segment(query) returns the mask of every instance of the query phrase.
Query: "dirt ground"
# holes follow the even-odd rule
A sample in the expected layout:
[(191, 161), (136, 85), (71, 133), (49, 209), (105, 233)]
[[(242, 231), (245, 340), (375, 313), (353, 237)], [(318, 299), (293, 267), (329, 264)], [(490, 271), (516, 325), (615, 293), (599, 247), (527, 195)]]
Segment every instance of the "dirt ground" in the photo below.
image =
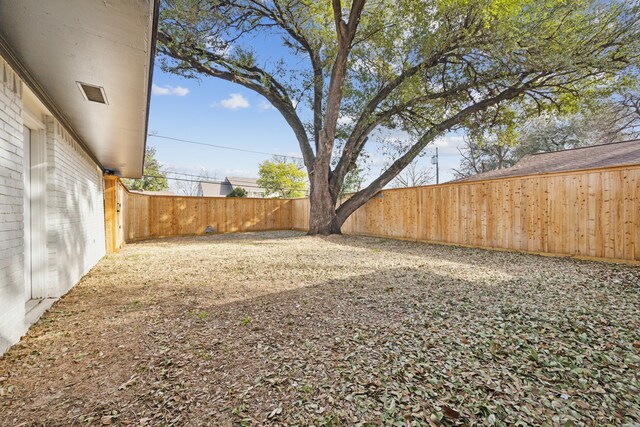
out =
[(421, 425), (547, 425), (640, 426), (640, 267), (628, 266), (359, 237), (308, 237), (295, 232), (271, 232), (159, 240), (127, 245), (119, 254), (106, 257), (73, 290), (53, 306), (18, 344), (0, 359), (0, 425), (391, 425), (398, 426)]

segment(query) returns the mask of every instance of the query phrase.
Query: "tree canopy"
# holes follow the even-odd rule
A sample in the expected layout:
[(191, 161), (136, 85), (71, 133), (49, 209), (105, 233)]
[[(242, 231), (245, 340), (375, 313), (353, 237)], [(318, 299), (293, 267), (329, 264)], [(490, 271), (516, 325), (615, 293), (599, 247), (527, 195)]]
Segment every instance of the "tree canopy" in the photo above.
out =
[(283, 159), (276, 158), (262, 162), (259, 168), (259, 178), (256, 183), (266, 190), (266, 196), (274, 196), (282, 198), (290, 198), (305, 197), (307, 188), (306, 181), (306, 173), (302, 170), (293, 162), (288, 162)]
[[(337, 233), (346, 218), (399, 174), (432, 142), (447, 131), (494, 123), (509, 126), (520, 119), (555, 108), (571, 108), (580, 98), (603, 97), (630, 84), (637, 74), (640, 33), (638, 1), (609, 0), (286, 0), (163, 0), (158, 49), (164, 70), (195, 79), (206, 75), (237, 83), (265, 97), (283, 116), (298, 141), (311, 184), (310, 233)], [(338, 206), (338, 199), (345, 179), (364, 151), (390, 128), (411, 134), (413, 143), (376, 178)]]

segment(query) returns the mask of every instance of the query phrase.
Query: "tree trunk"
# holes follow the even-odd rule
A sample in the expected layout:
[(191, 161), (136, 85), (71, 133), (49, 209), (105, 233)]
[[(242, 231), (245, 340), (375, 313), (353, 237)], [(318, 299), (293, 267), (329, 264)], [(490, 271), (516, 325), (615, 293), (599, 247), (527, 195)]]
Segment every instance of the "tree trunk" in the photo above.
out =
[(310, 204), (309, 235), (320, 235), (341, 234), (341, 225), (338, 221), (336, 214), (335, 204), (331, 195), (329, 188), (329, 183), (328, 179), (322, 179), (323, 177), (314, 176), (314, 180), (311, 184), (310, 199)]

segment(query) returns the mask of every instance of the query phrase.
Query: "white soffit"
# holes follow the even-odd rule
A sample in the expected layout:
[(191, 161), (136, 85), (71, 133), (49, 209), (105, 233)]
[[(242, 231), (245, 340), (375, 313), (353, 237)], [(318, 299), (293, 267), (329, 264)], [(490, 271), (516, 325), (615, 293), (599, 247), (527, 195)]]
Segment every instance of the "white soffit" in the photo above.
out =
[[(16, 70), (30, 76), (48, 99), (48, 105), (67, 124), (105, 169), (113, 170), (125, 177), (139, 177), (142, 172), (147, 123), (150, 83), (152, 72), (157, 0), (0, 0), (0, 36), (23, 70)], [(106, 104), (89, 101), (78, 83), (94, 86), (93, 95), (98, 96), (102, 93), (106, 99)]]

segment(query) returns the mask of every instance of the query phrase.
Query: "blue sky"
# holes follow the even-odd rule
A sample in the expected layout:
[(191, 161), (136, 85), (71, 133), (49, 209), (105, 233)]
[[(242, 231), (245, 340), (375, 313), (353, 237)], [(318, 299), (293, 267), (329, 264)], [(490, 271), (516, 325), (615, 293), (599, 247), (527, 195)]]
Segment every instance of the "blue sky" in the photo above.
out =
[[(154, 77), (149, 120), (149, 132), (164, 136), (291, 156), (300, 156), (300, 150), (293, 133), (279, 113), (268, 104), (264, 98), (240, 86), (219, 79), (205, 78), (199, 80), (187, 79), (163, 72), (156, 66)], [(207, 170), (210, 176), (221, 179), (227, 176), (257, 177), (259, 163), (271, 156), (226, 150), (183, 143), (150, 136), (146, 144), (157, 149), (157, 158), (161, 163), (175, 172), (196, 173), (203, 169)], [(440, 152), (440, 171), (441, 183), (452, 179), (451, 168), (458, 166), (460, 158), (456, 148), (462, 139), (460, 135), (449, 135), (437, 141)], [(383, 165), (382, 155), (375, 150), (371, 155), (369, 179), (375, 178)], [(432, 146), (420, 162), (428, 166), (430, 156), (434, 151)]]

